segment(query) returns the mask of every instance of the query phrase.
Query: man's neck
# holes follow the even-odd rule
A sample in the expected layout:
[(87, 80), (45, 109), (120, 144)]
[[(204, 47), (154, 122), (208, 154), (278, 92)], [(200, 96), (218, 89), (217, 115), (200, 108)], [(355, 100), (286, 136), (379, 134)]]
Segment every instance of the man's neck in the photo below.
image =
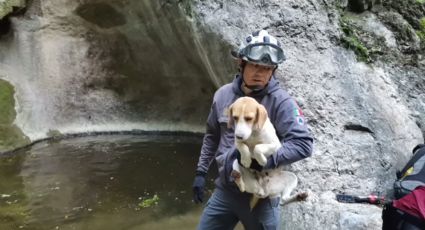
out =
[(249, 95), (254, 91), (250, 89), (244, 84), (246, 83), (242, 82), (241, 88), (245, 95)]
[(253, 90), (249, 88), (246, 86), (245, 82), (242, 82), (241, 87), (241, 89), (245, 95), (250, 95), (254, 94), (263, 90), (265, 88), (263, 88), (259, 90)]

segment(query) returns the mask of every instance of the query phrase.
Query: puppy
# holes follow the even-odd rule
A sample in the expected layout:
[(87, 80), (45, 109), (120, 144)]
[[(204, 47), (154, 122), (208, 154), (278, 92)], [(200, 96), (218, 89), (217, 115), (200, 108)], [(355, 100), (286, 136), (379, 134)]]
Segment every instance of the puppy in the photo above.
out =
[(240, 153), (242, 167), (236, 159), (233, 163), (232, 175), (241, 192), (253, 193), (250, 206), (254, 207), (259, 198), (274, 197), (281, 195), (283, 200), (289, 202), (303, 198), (298, 196), (290, 197), (290, 193), (297, 186), (297, 178), (294, 173), (287, 171), (283, 171), (281, 167), (275, 169), (265, 170), (259, 172), (249, 168), (253, 157), (260, 165), (264, 166), (267, 162), (267, 158), (273, 154), (281, 147), (281, 143), (276, 134), (275, 128), (268, 117), (267, 111), (264, 106), (260, 104), (254, 99), (250, 97), (241, 97), (234, 102), (229, 108), (228, 112), (229, 120), (229, 127), (234, 126), (235, 134), (235, 144)]
[(273, 126), (268, 117), (267, 111), (264, 106), (260, 104), (254, 99), (250, 97), (241, 97), (234, 102), (229, 108), (229, 126), (235, 126), (235, 144), (241, 155), (241, 163), (244, 167), (249, 168), (252, 162), (251, 158), (255, 158), (262, 167), (267, 163), (267, 157), (276, 152), (281, 146), (280, 141)]

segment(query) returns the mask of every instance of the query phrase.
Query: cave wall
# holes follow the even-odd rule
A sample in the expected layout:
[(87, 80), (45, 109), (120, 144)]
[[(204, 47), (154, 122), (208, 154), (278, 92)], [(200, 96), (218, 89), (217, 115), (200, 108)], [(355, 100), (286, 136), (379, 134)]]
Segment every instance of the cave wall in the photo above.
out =
[(7, 33), (0, 37), (0, 75), (15, 86), (17, 94), (17, 117), (15, 122), (32, 141), (56, 134), (132, 130), (158, 130), (202, 132), (214, 90), (232, 77), (232, 70), (236, 68), (230, 60), (228, 55), (224, 56), (222, 50), (228, 47), (218, 35), (196, 27), (188, 14), (190, 5), (166, 1), (124, 1), (104, 0), (100, 1), (34, 0), (28, 6), (24, 14), (11, 15), (8, 19), (10, 28)]

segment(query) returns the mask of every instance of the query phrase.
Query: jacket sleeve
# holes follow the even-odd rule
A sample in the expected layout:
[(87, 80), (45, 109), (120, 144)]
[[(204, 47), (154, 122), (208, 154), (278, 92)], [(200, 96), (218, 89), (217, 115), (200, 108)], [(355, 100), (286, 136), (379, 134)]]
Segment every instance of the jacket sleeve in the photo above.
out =
[(278, 136), (282, 143), (282, 147), (273, 156), (276, 166), (281, 165), (289, 164), (311, 156), (313, 149), (313, 139), (308, 129), (304, 115), (294, 99), (290, 98), (282, 102), (280, 106), (278, 106), (276, 120), (274, 124)]
[(203, 174), (205, 175), (207, 173), (210, 166), (215, 157), (216, 152), (219, 144), (220, 138), (220, 128), (218, 120), (217, 113), (216, 103), (213, 101), (210, 112), (207, 119), (206, 132), (203, 139), (203, 143), (201, 149), (201, 151), (197, 167), (197, 173)]

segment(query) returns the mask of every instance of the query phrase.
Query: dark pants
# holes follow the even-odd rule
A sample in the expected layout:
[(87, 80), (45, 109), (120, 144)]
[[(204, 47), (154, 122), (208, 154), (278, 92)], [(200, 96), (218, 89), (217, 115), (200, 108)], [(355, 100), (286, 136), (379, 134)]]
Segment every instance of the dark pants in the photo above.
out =
[(217, 187), (208, 201), (201, 217), (198, 227), (199, 230), (232, 230), (240, 220), (246, 230), (258, 230), (262, 229), (267, 230), (275, 230), (280, 229), (280, 222), (281, 218), (280, 215), (279, 198), (267, 199), (260, 199), (254, 208), (251, 210), (249, 206), (250, 199), (250, 195), (246, 193), (234, 193)]
[(418, 218), (402, 211), (392, 206), (392, 202), (385, 204), (382, 214), (383, 223), (382, 230), (424, 230), (425, 228), (425, 221)]

